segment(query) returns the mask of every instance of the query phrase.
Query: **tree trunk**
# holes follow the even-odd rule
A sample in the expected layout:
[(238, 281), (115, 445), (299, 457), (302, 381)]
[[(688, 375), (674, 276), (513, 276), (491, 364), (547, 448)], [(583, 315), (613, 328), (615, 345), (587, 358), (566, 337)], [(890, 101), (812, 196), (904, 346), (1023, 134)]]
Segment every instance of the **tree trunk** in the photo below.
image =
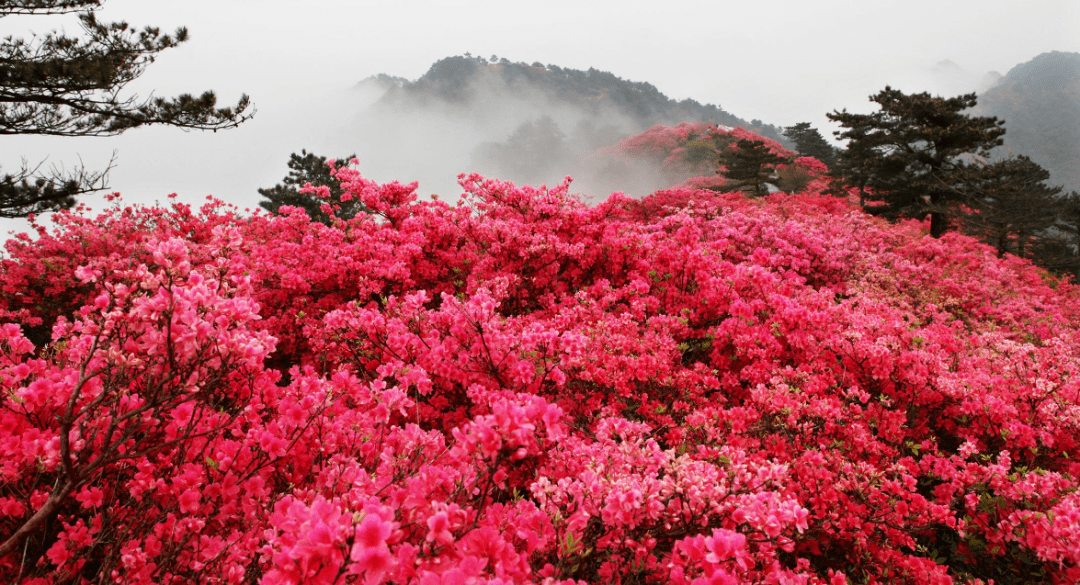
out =
[(946, 232), (947, 226), (946, 217), (943, 213), (937, 212), (931, 212), (931, 220), (930, 235), (935, 238), (939, 238)]

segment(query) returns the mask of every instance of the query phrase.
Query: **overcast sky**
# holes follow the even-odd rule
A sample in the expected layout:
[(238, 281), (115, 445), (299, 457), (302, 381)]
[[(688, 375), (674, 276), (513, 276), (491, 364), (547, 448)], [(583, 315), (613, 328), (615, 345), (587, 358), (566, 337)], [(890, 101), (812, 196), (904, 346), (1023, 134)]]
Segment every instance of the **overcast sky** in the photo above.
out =
[[(173, 95), (215, 89), (222, 103), (233, 103), (242, 92), (250, 95), (258, 111), (254, 119), (235, 130), (213, 133), (185, 132), (171, 128), (136, 129), (116, 138), (77, 138), (3, 137), (0, 141), (0, 165), (13, 170), (22, 158), (70, 167), (82, 160), (88, 167), (103, 167), (115, 149), (118, 159), (109, 184), (131, 202), (163, 201), (171, 191), (194, 203), (210, 193), (244, 208), (258, 205), (257, 187), (271, 187), (285, 175), (288, 154), (304, 148), (332, 157), (365, 137), (342, 136), (341, 131), (363, 106), (349, 89), (363, 78), (380, 72), (416, 80), (439, 58), (466, 53), (580, 69), (594, 67), (633, 81), (648, 81), (669, 97), (717, 104), (734, 115), (784, 126), (807, 120), (831, 135), (825, 113), (837, 109), (871, 112), (867, 97), (889, 84), (906, 92), (974, 90), (980, 76), (992, 70), (1004, 74), (1012, 67), (1050, 50), (1080, 52), (1080, 0), (766, 0), (633, 2), (546, 0), (542, 2), (475, 1), (237, 0), (108, 0), (98, 14), (100, 21), (125, 20), (135, 26), (189, 27), (191, 41), (162, 55), (130, 89), (139, 94)], [(0, 22), (0, 34), (22, 36), (62, 27), (73, 33), (79, 29), (71, 18), (53, 17), (8, 17)], [(962, 67), (968, 78), (949, 81), (933, 75), (935, 64), (947, 59)], [(412, 177), (374, 177), (410, 181)]]

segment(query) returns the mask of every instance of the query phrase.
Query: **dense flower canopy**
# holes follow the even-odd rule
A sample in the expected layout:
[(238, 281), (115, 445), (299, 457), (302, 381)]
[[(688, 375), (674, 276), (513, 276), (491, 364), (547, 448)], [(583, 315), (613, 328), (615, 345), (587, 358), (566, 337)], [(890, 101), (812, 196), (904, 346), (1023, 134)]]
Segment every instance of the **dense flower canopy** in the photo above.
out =
[(740, 127), (717, 126), (710, 123), (686, 123), (675, 126), (656, 125), (642, 133), (625, 139), (617, 144), (601, 149), (593, 155), (592, 165), (601, 166), (617, 161), (628, 165), (654, 168), (665, 181), (674, 188), (715, 190), (719, 192), (739, 190), (726, 176), (729, 163), (741, 144), (760, 144), (764, 151), (787, 162), (769, 166), (782, 190), (807, 194), (824, 192), (829, 186), (824, 175), (828, 170), (825, 164), (811, 157), (800, 157), (774, 140), (759, 135)]
[(676, 583), (928, 583), (1080, 580), (1080, 304), (1076, 287), (961, 235), (927, 238), (925, 223), (885, 224), (842, 200), (805, 192), (748, 199), (738, 194), (678, 187), (636, 201), (616, 194), (594, 207), (581, 204), (564, 185), (544, 190), (464, 175), (461, 204), (416, 200), (415, 185), (375, 184), (348, 167), (337, 172), (347, 194), (373, 212), (326, 226), (295, 209), (280, 216), (244, 216), (214, 200), (201, 209), (117, 207), (94, 219), (60, 213), (55, 230), (9, 241), (0, 268), (0, 526), (0, 579), (5, 582), (240, 583)]

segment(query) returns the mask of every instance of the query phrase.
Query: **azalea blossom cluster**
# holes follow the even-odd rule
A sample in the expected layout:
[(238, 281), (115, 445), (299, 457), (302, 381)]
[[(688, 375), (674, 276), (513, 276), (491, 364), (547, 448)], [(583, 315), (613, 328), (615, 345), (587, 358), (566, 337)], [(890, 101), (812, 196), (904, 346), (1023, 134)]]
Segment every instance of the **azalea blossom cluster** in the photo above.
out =
[(741, 127), (726, 127), (704, 122), (695, 123), (685, 122), (675, 126), (656, 125), (642, 133), (628, 138), (615, 145), (601, 149), (595, 156), (600, 160), (622, 160), (631, 164), (655, 166), (674, 189), (730, 191), (730, 185), (725, 188), (725, 156), (738, 149), (738, 141), (744, 140), (762, 144), (768, 152), (787, 160), (775, 168), (781, 182), (795, 185), (787, 190), (810, 194), (820, 194), (829, 188), (826, 176), (828, 170), (825, 164), (811, 157), (800, 157), (774, 140), (749, 131)]
[(923, 223), (885, 224), (840, 199), (805, 193), (747, 199), (738, 194), (678, 188), (635, 201), (618, 194), (595, 206), (581, 204), (565, 184), (542, 190), (466, 175), (460, 204), (417, 200), (414, 185), (378, 184), (347, 167), (336, 171), (346, 193), (372, 212), (324, 226), (294, 208), (278, 216), (244, 215), (214, 200), (202, 208), (117, 207), (95, 218), (59, 213), (55, 229), (9, 241), (0, 273), (0, 581), (18, 583), (496, 584), (643, 583), (709, 584), (986, 583), (1022, 575), (1060, 584), (1080, 581), (1080, 304), (1076, 287), (960, 235), (929, 239)]

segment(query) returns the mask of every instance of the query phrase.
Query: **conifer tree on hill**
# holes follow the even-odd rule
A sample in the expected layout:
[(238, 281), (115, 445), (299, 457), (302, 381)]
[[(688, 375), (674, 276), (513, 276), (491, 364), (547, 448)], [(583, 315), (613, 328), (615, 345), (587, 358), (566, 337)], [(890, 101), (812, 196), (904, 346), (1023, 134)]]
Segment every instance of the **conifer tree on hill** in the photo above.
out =
[(809, 123), (803, 122), (784, 128), (784, 135), (794, 142), (796, 151), (801, 156), (813, 157), (822, 162), (831, 169), (835, 166), (837, 153), (835, 148), (814, 128)]
[[(330, 226), (332, 219), (322, 208), (323, 204), (330, 204), (339, 207), (335, 215), (343, 219), (349, 219), (366, 210), (360, 202), (354, 199), (342, 201), (341, 197), (344, 192), (337, 178), (333, 176), (327, 158), (302, 150), (301, 154), (291, 153), (288, 165), (290, 170), (282, 183), (270, 188), (258, 189), (259, 194), (267, 199), (259, 203), (260, 207), (274, 213), (279, 213), (280, 208), (285, 205), (303, 208), (311, 219)], [(321, 199), (317, 194), (299, 192), (308, 184), (315, 187), (324, 186), (329, 188), (330, 199)], [(335, 159), (335, 169), (343, 166), (356, 155)]]
[(836, 132), (837, 137), (848, 140), (847, 148), (841, 153), (839, 171), (849, 184), (870, 190), (868, 198), (882, 204), (869, 209), (890, 218), (904, 217), (921, 218), (931, 214), (931, 236), (939, 237), (946, 231), (949, 221), (964, 198), (961, 182), (967, 176), (970, 164), (989, 156), (991, 149), (1002, 144), (1003, 122), (993, 117), (971, 117), (963, 112), (976, 104), (976, 93), (950, 98), (934, 97), (927, 93), (908, 95), (888, 87), (869, 98), (881, 108), (872, 114), (855, 114), (842, 110), (827, 114), (829, 119), (840, 123), (845, 130)]
[(1071, 274), (1074, 279), (1080, 280), (1080, 193), (1073, 191), (1057, 197), (1055, 208), (1056, 216), (1052, 229), (1045, 230), (1034, 243), (1032, 254), (1040, 265), (1053, 272)]
[[(0, 41), (0, 135), (111, 136), (141, 126), (160, 124), (188, 129), (215, 130), (235, 127), (254, 115), (247, 96), (242, 96), (234, 107), (219, 108), (212, 90), (198, 96), (183, 94), (173, 98), (157, 97), (144, 98), (122, 92), (128, 84), (139, 77), (160, 52), (188, 41), (188, 30), (180, 28), (170, 35), (150, 26), (138, 31), (124, 22), (100, 23), (94, 14), (104, 0), (0, 0), (0, 18), (12, 15), (53, 15), (78, 12), (83, 36), (72, 36), (56, 31), (27, 39), (10, 37)], [(70, 207), (78, 194), (105, 188), (105, 173), (81, 169), (73, 173), (47, 172), (24, 164), (18, 172), (0, 175), (0, 217), (13, 217)]]
[(727, 169), (722, 173), (730, 185), (746, 191), (753, 196), (762, 196), (768, 192), (766, 184), (774, 175), (776, 165), (789, 162), (786, 158), (770, 151), (767, 145), (763, 142), (747, 139), (739, 139), (735, 144), (736, 148), (727, 150), (722, 157), (722, 162)]
[(963, 216), (965, 232), (978, 237), (998, 250), (999, 256), (1008, 252), (1018, 256), (1031, 258), (1035, 253), (1034, 242), (1063, 215), (1065, 201), (1059, 196), (1064, 188), (1048, 186), (1049, 172), (1026, 156), (1019, 155), (990, 164), (970, 167), (970, 179), (964, 183), (965, 204), (971, 211)]

